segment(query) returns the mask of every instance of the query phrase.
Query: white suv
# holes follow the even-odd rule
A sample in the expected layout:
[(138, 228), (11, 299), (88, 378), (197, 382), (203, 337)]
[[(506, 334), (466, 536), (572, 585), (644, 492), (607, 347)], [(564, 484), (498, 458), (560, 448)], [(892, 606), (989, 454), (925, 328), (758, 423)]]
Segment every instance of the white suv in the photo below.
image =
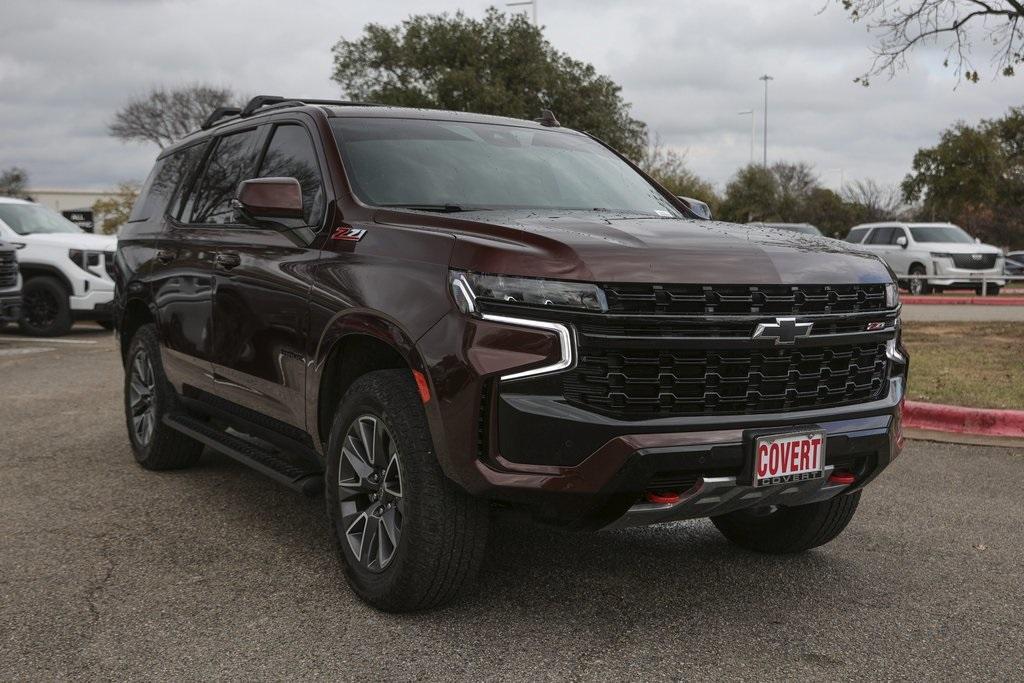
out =
[(926, 276), (903, 281), (912, 294), (926, 294), (933, 290), (940, 291), (948, 288), (975, 289), (980, 295), (984, 282), (988, 294), (996, 295), (1005, 284), (1003, 254), (999, 248), (979, 242), (959, 227), (949, 223), (893, 223), (860, 224), (849, 231), (846, 240), (881, 256), (899, 276), (909, 275)]
[(114, 293), (112, 274), (117, 237), (90, 234), (51, 210), (34, 203), (17, 199), (0, 197), (0, 241), (10, 242), (19, 248), (18, 259), (23, 281), (20, 327), (27, 333), (38, 336), (54, 336), (67, 333), (74, 320), (94, 320), (106, 327), (111, 327), (111, 305)]

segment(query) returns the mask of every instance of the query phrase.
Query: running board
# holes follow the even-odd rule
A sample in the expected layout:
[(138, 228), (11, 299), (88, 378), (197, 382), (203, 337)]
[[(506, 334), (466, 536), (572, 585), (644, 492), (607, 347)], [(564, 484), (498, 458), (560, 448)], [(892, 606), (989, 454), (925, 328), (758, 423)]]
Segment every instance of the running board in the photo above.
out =
[(184, 415), (166, 415), (163, 420), (167, 426), (220, 452), (307, 496), (312, 497), (321, 494), (323, 487), (323, 472), (312, 469), (304, 469), (286, 461), (274, 452), (261, 448), (241, 438), (234, 436), (194, 418)]

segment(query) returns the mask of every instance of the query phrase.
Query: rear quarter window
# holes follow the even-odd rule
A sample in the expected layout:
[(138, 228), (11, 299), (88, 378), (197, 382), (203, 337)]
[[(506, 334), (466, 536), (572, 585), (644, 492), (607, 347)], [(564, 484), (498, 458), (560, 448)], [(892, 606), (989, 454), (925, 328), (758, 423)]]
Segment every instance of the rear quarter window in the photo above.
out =
[(184, 180), (191, 174), (202, 155), (204, 144), (198, 144), (174, 152), (157, 160), (142, 189), (138, 198), (133, 206), (128, 222), (138, 222), (147, 220), (155, 216), (165, 215), (172, 199)]

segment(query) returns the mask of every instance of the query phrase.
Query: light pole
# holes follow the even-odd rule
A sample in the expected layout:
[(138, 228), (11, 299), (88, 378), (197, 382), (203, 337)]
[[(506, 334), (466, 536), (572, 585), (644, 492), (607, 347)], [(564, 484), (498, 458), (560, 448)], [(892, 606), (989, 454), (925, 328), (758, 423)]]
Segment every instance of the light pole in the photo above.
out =
[(538, 0), (528, 0), (524, 1), (506, 3), (506, 7), (532, 6), (532, 17), (534, 25), (536, 26), (538, 21), (537, 14), (537, 4)]
[(754, 113), (755, 115), (754, 109), (742, 111), (737, 113), (737, 115), (749, 115), (750, 117), (751, 128), (750, 147), (750, 164), (754, 164), (755, 125), (755, 120)]
[(766, 169), (767, 167), (767, 151), (768, 129), (768, 82), (774, 78), (766, 74), (758, 79), (764, 81), (764, 136), (763, 143), (764, 147), (763, 156), (763, 164)]

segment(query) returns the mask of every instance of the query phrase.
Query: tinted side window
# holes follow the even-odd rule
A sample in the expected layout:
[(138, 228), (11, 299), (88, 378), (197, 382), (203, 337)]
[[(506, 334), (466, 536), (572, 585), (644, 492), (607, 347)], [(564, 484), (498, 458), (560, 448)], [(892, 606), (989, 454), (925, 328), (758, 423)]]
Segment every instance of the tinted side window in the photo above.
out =
[(875, 228), (869, 236), (866, 242), (868, 244), (883, 245), (887, 245), (891, 243), (893, 233), (896, 228), (889, 227)]
[(219, 139), (202, 174), (188, 199), (182, 215), (183, 219), (189, 223), (227, 224), (235, 222), (235, 215), (230, 203), (234, 197), (239, 183), (252, 176), (258, 134), (256, 130), (252, 130), (225, 136)]
[(900, 237), (906, 237), (905, 229), (899, 228), (891, 228), (892, 232), (889, 243), (893, 245), (897, 244), (897, 239)]
[(179, 150), (158, 160), (146, 181), (133, 207), (129, 222), (143, 221), (153, 217), (160, 216), (165, 213), (172, 198), (184, 179), (190, 176), (201, 155), (204, 145), (199, 144)]
[(855, 229), (850, 231), (846, 238), (846, 241), (852, 243), (859, 243), (862, 241), (865, 234), (867, 230), (863, 228)]
[(323, 185), (315, 150), (309, 135), (303, 127), (298, 125), (281, 125), (276, 127), (260, 167), (258, 177), (291, 177), (299, 181), (302, 191), (304, 216), (308, 225), (317, 225), (321, 222), (325, 205)]

